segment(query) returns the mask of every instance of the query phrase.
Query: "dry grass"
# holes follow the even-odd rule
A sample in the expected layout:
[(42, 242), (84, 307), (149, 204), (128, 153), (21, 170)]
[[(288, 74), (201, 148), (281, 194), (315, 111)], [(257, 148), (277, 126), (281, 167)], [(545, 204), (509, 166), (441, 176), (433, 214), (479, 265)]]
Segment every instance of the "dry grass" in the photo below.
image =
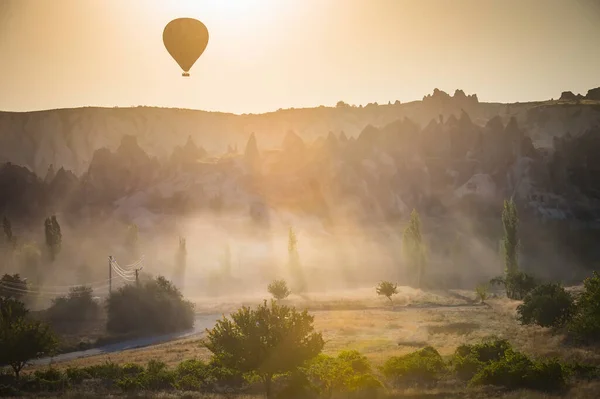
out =
[[(291, 305), (309, 309), (315, 318), (315, 329), (322, 332), (326, 341), (325, 352), (333, 354), (345, 349), (357, 349), (367, 356), (377, 365), (388, 357), (407, 353), (427, 345), (434, 346), (443, 355), (450, 355), (460, 344), (477, 342), (484, 338), (495, 336), (508, 339), (517, 348), (533, 355), (542, 356), (560, 356), (564, 358), (590, 361), (600, 364), (600, 355), (591, 349), (574, 348), (563, 345), (561, 336), (554, 334), (551, 330), (538, 327), (520, 325), (514, 316), (518, 302), (505, 299), (492, 299), (485, 305), (473, 304), (474, 294), (469, 292), (433, 293), (401, 287), (400, 294), (395, 297), (393, 307), (386, 299), (376, 297), (371, 290), (359, 290), (327, 295), (311, 295), (307, 298), (294, 297), (286, 301)], [(152, 346), (74, 360), (59, 365), (87, 365), (101, 363), (108, 359), (120, 363), (127, 362), (144, 363), (151, 359), (160, 359), (168, 364), (175, 364), (187, 358), (207, 359), (211, 355), (201, 345), (200, 337), (194, 337)], [(253, 305), (259, 302), (259, 298), (245, 298), (220, 304), (223, 313), (236, 309), (242, 304)], [(206, 314), (211, 309), (200, 303), (199, 310)]]
[[(558, 394), (551, 394), (529, 391), (517, 391), (507, 392), (502, 390), (489, 388), (467, 389), (440, 389), (392, 391), (385, 395), (379, 396), (380, 399), (553, 399), (557, 398), (580, 399), (596, 399), (600, 390), (600, 383), (582, 383), (565, 392)], [(120, 395), (112, 394), (98, 394), (82, 391), (71, 391), (59, 396), (44, 396), (48, 398), (76, 398), (89, 399), (104, 398), (108, 399), (115, 398), (145, 398), (168, 399), (180, 398), (199, 399), (264, 399), (263, 395), (230, 394), (228, 395), (193, 392), (178, 392), (174, 393), (164, 392), (143, 392), (135, 394), (124, 394)]]

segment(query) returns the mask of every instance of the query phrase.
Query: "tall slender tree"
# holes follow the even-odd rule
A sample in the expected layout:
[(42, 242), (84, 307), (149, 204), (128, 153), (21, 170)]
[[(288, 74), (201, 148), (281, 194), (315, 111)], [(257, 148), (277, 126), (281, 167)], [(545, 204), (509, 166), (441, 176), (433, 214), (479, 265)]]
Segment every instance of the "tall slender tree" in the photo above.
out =
[(409, 267), (415, 283), (417, 287), (421, 288), (423, 282), (423, 278), (426, 266), (426, 249), (422, 239), (420, 216), (415, 208), (411, 213), (409, 222), (403, 232), (402, 241), (403, 252), (405, 260)]
[(298, 245), (298, 241), (297, 236), (292, 226), (290, 226), (288, 233), (288, 263), (289, 269), (293, 279), (293, 291), (296, 293), (303, 293), (306, 289), (306, 283), (303, 272), (297, 245)]
[(502, 245), (504, 256), (505, 274), (510, 275), (519, 271), (519, 253), (520, 243), (518, 235), (519, 221), (517, 208), (512, 198), (509, 200), (505, 200), (502, 215), (502, 222), (504, 230), (504, 235)]
[(4, 216), (2, 222), (5, 239), (6, 243), (11, 244), (13, 244), (12, 243), (14, 239), (11, 222), (10, 222), (6, 216)]
[(179, 237), (179, 243), (175, 258), (175, 273), (174, 280), (177, 284), (178, 288), (183, 289), (183, 285), (185, 280), (185, 275), (187, 260), (187, 254), (186, 239), (183, 237)]
[(44, 225), (45, 229), (45, 239), (48, 252), (51, 261), (54, 261), (61, 250), (62, 246), (62, 235), (60, 226), (55, 215), (51, 215), (53, 216), (46, 218)]

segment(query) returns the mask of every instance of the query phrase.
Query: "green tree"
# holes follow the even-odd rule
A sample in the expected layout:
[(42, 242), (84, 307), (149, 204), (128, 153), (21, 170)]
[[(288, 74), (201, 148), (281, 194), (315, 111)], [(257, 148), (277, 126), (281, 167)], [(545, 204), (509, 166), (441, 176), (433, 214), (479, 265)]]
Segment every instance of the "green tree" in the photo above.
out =
[(503, 277), (496, 277), (489, 282), (495, 284), (501, 284), (505, 286), (506, 294), (508, 298), (518, 300), (522, 299), (536, 286), (536, 282), (534, 278), (526, 273), (519, 270), (519, 255), (520, 243), (518, 235), (519, 219), (516, 205), (512, 198), (509, 200), (505, 200), (502, 214), (502, 222), (504, 230), (504, 235), (501, 244), (501, 250), (503, 254), (505, 269), (505, 273)]
[(297, 236), (293, 228), (290, 226), (288, 233), (288, 263), (291, 274), (293, 278), (293, 287), (294, 292), (299, 293), (303, 293), (306, 289), (306, 284), (298, 250), (298, 243)]
[(458, 233), (457, 233), (452, 244), (450, 248), (450, 256), (453, 266), (455, 270), (459, 270), (461, 263), (465, 262), (465, 249), (463, 241)]
[(22, 303), (13, 299), (4, 299), (0, 298), (0, 364), (7, 364), (11, 366), (18, 380), (21, 369), (31, 360), (51, 354), (55, 349), (57, 345), (57, 341), (56, 337), (49, 326), (39, 321), (31, 320), (27, 318), (28, 312)]
[(569, 328), (576, 338), (583, 341), (596, 342), (600, 341), (600, 273), (594, 271), (592, 276), (584, 280), (584, 289), (578, 299), (576, 313)]
[(413, 275), (413, 278), (417, 287), (421, 288), (423, 276), (425, 271), (427, 259), (426, 258), (426, 248), (423, 242), (421, 230), (421, 224), (420, 217), (415, 208), (411, 213), (409, 222), (403, 233), (402, 240), (403, 253), (406, 261)]
[(51, 215), (53, 216), (46, 218), (44, 225), (45, 227), (45, 238), (46, 244), (51, 261), (55, 261), (56, 257), (61, 250), (62, 242), (62, 235), (60, 226), (55, 215)]
[(517, 208), (512, 198), (509, 201), (505, 200), (502, 215), (502, 222), (504, 230), (503, 244), (505, 272), (508, 275), (515, 273), (519, 270), (518, 258), (520, 243), (518, 235), (519, 221)]
[(16, 238), (13, 233), (11, 223), (5, 215), (2, 222), (4, 234), (5, 241), (8, 246), (12, 248), (14, 248), (16, 244)]
[(281, 300), (287, 298), (291, 293), (289, 289), (285, 280), (281, 279), (282, 280), (276, 280), (268, 285), (268, 292), (277, 300)]
[(185, 280), (185, 273), (187, 261), (187, 252), (186, 239), (183, 237), (179, 237), (179, 242), (178, 247), (175, 258), (175, 279), (181, 289)]
[(277, 304), (273, 299), (269, 307), (266, 300), (255, 309), (243, 307), (231, 315), (231, 319), (224, 317), (218, 321), (212, 330), (207, 330), (206, 348), (214, 354), (216, 360), (224, 366), (243, 373), (255, 373), (262, 380), (267, 398), (272, 398), (272, 381), (274, 375), (296, 371), (302, 364), (318, 355), (323, 350), (324, 342), (321, 334), (314, 332), (313, 322), (314, 318), (306, 310), (299, 312), (295, 308)]
[(398, 293), (397, 290), (397, 284), (394, 284), (388, 281), (383, 281), (379, 283), (380, 284), (376, 287), (376, 291), (378, 295), (387, 297), (393, 305), (393, 303), (392, 296)]

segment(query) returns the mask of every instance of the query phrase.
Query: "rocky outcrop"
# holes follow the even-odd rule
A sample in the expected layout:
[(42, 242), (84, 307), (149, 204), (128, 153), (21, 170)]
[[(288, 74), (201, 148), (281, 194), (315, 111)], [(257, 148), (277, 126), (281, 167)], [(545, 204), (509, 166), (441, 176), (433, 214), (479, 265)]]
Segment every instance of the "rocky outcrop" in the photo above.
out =
[(6, 163), (0, 166), (0, 214), (8, 216), (10, 218), (16, 217), (27, 220), (35, 220), (45, 216), (47, 211), (48, 199), (48, 192), (47, 187), (40, 178), (27, 168), (10, 163)]
[(600, 101), (600, 87), (597, 87), (599, 88), (589, 89), (585, 97), (586, 99), (591, 100)]
[(114, 153), (105, 147), (95, 152), (87, 172), (82, 178), (83, 192), (89, 202), (104, 204), (110, 204), (121, 197), (146, 187), (157, 178), (160, 171), (160, 163), (155, 159), (151, 159), (139, 145), (136, 138), (130, 135), (124, 135), (121, 144)]
[(584, 97), (580, 94), (575, 95), (573, 92), (569, 91), (565, 91), (561, 93), (559, 100), (560, 101), (575, 101), (583, 98)]
[(246, 166), (251, 173), (256, 173), (260, 172), (261, 166), (261, 157), (259, 152), (256, 138), (254, 133), (252, 133), (249, 138), (245, 148), (244, 155), (244, 161)]

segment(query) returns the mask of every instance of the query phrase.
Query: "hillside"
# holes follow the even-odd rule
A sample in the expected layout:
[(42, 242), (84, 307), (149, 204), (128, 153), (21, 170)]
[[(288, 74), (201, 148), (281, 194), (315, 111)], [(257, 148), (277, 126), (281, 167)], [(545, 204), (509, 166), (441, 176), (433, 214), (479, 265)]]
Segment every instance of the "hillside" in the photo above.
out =
[[(8, 162), (0, 167), (0, 214), (35, 230), (46, 216), (54, 212), (79, 235), (90, 236), (90, 226), (112, 233), (119, 223), (136, 223), (144, 233), (160, 230), (174, 235), (184, 221), (200, 236), (212, 235), (215, 242), (236, 237), (244, 242), (249, 235), (261, 245), (281, 239), (290, 224), (308, 232), (314, 252), (306, 263), (335, 265), (340, 255), (331, 253), (332, 245), (343, 245), (358, 271), (360, 262), (372, 263), (374, 275), (384, 275), (394, 268), (401, 224), (414, 207), (422, 216), (432, 261), (446, 264), (458, 241), (463, 250), (464, 267), (433, 267), (431, 279), (440, 284), (460, 285), (461, 269), (481, 265), (469, 278), (495, 273), (497, 245), (501, 232), (499, 214), (503, 200), (512, 196), (518, 203), (523, 229), (523, 264), (540, 269), (539, 275), (576, 279), (575, 268), (600, 259), (596, 245), (600, 215), (600, 162), (596, 155), (600, 149), (600, 107), (596, 101), (552, 101), (543, 103), (507, 105), (478, 103), (475, 96), (437, 92), (420, 102), (381, 106), (324, 108), (280, 111), (264, 115), (237, 115), (146, 108), (61, 110), (11, 116), (41, 123), (45, 117), (55, 120), (55, 124), (42, 124), (38, 142), (29, 134), (1, 136), (13, 147), (1, 146)], [(145, 253), (156, 257), (169, 266), (172, 257), (149, 243)], [(213, 247), (203, 238), (210, 256), (218, 257)], [(80, 122), (63, 125), (59, 116)], [(197, 251), (204, 263), (208, 252)], [(296, 127), (282, 132), (277, 126)], [(33, 130), (33, 122), (22, 125)], [(93, 120), (95, 128), (85, 128)]]
[(436, 89), (433, 94), (411, 103), (383, 105), (370, 104), (364, 107), (353, 107), (341, 104), (336, 107), (325, 107), (281, 110), (264, 114), (240, 115), (190, 110), (145, 107), (129, 108), (78, 108), (18, 113), (12, 112), (0, 112), (0, 162), (9, 162), (28, 167), (39, 175), (44, 175), (50, 164), (70, 170), (79, 175), (85, 171), (95, 150), (105, 147), (112, 150), (117, 148), (123, 135), (134, 135), (147, 154), (160, 158), (168, 157), (176, 145), (182, 145), (189, 135), (197, 143), (212, 152), (224, 152), (228, 145), (242, 147), (251, 133), (255, 133), (262, 149), (278, 146), (287, 132), (292, 130), (308, 143), (331, 132), (338, 134), (342, 131), (349, 137), (356, 137), (368, 124), (379, 128), (405, 117), (423, 127), (433, 119), (448, 118), (452, 115), (459, 116), (462, 110), (466, 111), (474, 122), (482, 125), (495, 116), (500, 116), (505, 124), (513, 115), (531, 138), (545, 147), (551, 144), (551, 137), (568, 133), (577, 135), (600, 120), (598, 106), (592, 104), (578, 105), (576, 101), (512, 104), (480, 103), (475, 96), (468, 96), (458, 89), (452, 97)]

